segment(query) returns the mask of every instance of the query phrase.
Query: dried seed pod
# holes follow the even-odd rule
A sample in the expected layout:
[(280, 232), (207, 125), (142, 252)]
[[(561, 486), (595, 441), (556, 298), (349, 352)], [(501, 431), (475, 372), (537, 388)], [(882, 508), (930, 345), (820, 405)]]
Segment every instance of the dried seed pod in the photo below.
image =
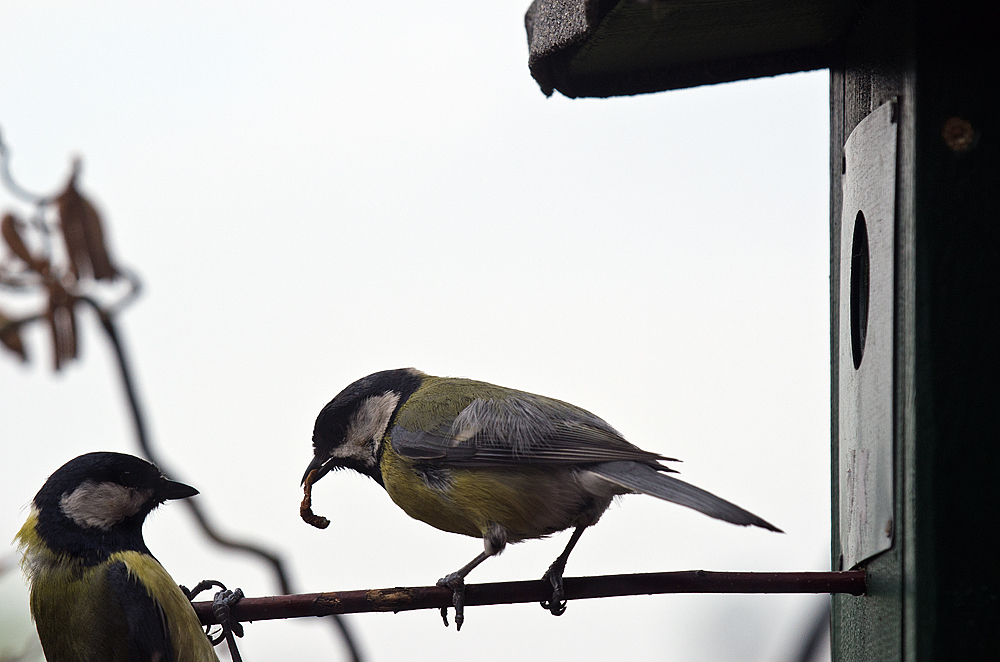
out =
[(46, 276), (49, 271), (49, 263), (46, 258), (33, 256), (22, 236), (19, 227), (23, 225), (22, 221), (10, 213), (4, 215), (0, 227), (0, 231), (11, 252), (28, 265), (28, 267), (41, 275)]
[(0, 310), (0, 342), (12, 352), (16, 354), (21, 358), (22, 362), (27, 362), (28, 358), (22, 340), (20, 333), (20, 324), (6, 316)]
[(12, 252), (19, 258), (25, 262), (30, 264), (33, 260), (32, 256), (21, 236), (17, 226), (21, 223), (13, 214), (7, 213), (3, 217), (0, 227), (3, 238)]
[(0, 233), (13, 254), (26, 263), (30, 268), (39, 273), (44, 274), (48, 272), (48, 264), (47, 260), (33, 256), (20, 233), (19, 226), (23, 225), (22, 221), (8, 212), (0, 222)]
[(100, 215), (90, 201), (79, 193), (76, 187), (77, 168), (75, 168), (65, 189), (56, 200), (64, 239), (72, 273), (77, 277), (92, 277), (98, 280), (111, 280), (118, 274), (112, 263), (105, 242)]
[(52, 280), (47, 283), (49, 295), (48, 308), (46, 314), (46, 318), (49, 323), (53, 344), (53, 360), (54, 370), (59, 371), (64, 363), (77, 357), (78, 353), (77, 330), (75, 316), (75, 300), (58, 281)]

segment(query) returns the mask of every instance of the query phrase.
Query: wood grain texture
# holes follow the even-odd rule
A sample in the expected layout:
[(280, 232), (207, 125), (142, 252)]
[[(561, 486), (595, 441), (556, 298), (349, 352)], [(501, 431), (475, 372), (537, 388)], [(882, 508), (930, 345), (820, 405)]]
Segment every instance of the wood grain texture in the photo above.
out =
[[(897, 94), (901, 102), (896, 227), (894, 430), (896, 539), (892, 548), (868, 563), (869, 590), (865, 598), (834, 597), (834, 660), (927, 660), (994, 659), (1000, 652), (1000, 561), (996, 523), (1000, 518), (1000, 498), (995, 487), (996, 468), (1000, 466), (998, 360), (1000, 273), (997, 249), (1000, 244), (1000, 193), (995, 183), (1000, 172), (1000, 114), (996, 67), (988, 67), (998, 10), (982, 3), (870, 2), (850, 32), (831, 74), (831, 176), (836, 172), (846, 135), (876, 106)], [(831, 266), (834, 284), (839, 282), (840, 193), (831, 186)], [(946, 126), (972, 128), (961, 140), (947, 139)], [(833, 438), (837, 440), (837, 380), (833, 375)], [(832, 289), (833, 329), (839, 328), (837, 291)], [(844, 349), (833, 342), (833, 367)], [(834, 517), (837, 522), (838, 485), (834, 482)], [(838, 476), (836, 447), (832, 476)], [(834, 551), (841, 545), (834, 531)]]

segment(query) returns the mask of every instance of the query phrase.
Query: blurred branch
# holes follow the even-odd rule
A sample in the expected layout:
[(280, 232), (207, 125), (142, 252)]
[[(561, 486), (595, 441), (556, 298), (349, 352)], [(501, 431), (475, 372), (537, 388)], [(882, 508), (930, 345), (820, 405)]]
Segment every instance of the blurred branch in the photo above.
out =
[[(83, 299), (93, 307), (99, 316), (100, 322), (114, 350), (120, 374), (132, 416), (136, 437), (143, 454), (167, 476), (177, 480), (177, 474), (167, 469), (165, 465), (154, 450), (148, 436), (145, 419), (135, 388), (129, 361), (112, 315), (108, 314), (90, 299)], [(290, 583), (282, 560), (276, 555), (252, 543), (239, 541), (220, 533), (210, 521), (197, 499), (187, 499), (182, 502), (188, 507), (207, 536), (213, 541), (221, 546), (255, 555), (268, 563), (276, 575), (282, 593), (291, 593)]]
[[(158, 466), (166, 476), (177, 479), (177, 474), (167, 469), (153, 448), (148, 435), (143, 412), (136, 390), (127, 353), (111, 312), (104, 309), (88, 296), (79, 299), (90, 305), (98, 315), (102, 327), (114, 351), (133, 422), (136, 437), (142, 452), (150, 462)], [(290, 594), (293, 590), (282, 560), (279, 556), (253, 543), (232, 538), (220, 532), (210, 520), (196, 498), (183, 500), (207, 537), (217, 544), (225, 548), (243, 552), (256, 556), (270, 565), (278, 581), (281, 593)], [(333, 620), (353, 661), (361, 661), (360, 653), (349, 630), (341, 618), (333, 614)]]
[(58, 193), (47, 196), (43, 196), (36, 194), (30, 192), (18, 185), (11, 175), (9, 170), (10, 152), (3, 140), (2, 132), (0, 132), (0, 180), (8, 191), (16, 197), (29, 204), (40, 206), (50, 204), (56, 200)]
[[(735, 593), (740, 594), (841, 593), (864, 595), (866, 588), (866, 571), (760, 573), (746, 572), (713, 572), (698, 570), (690, 571), (564, 578), (565, 593), (568, 600), (621, 596), (675, 593)], [(452, 590), (445, 587), (427, 586), (421, 587), (376, 589), (252, 598), (245, 598), (231, 609), (231, 616), (239, 622), (367, 612), (395, 612), (422, 609), (435, 609), (452, 606)], [(552, 587), (547, 581), (534, 580), (467, 585), (465, 603), (469, 606), (538, 602), (551, 597)], [(211, 602), (196, 602), (194, 607), (204, 625), (216, 624)]]
[(823, 645), (824, 638), (831, 630), (831, 602), (827, 599), (821, 609), (817, 610), (795, 657), (793, 662), (810, 662), (820, 658), (823, 652)]
[[(86, 304), (95, 311), (114, 351), (133, 421), (135, 434), (143, 455), (168, 475), (176, 477), (174, 471), (167, 471), (150, 441), (127, 354), (115, 322), (116, 315), (137, 298), (141, 282), (135, 274), (116, 265), (108, 251), (100, 214), (90, 200), (78, 191), (76, 184), (81, 168), (79, 159), (75, 160), (68, 182), (60, 192), (49, 196), (36, 195), (19, 186), (11, 176), (9, 166), (10, 153), (0, 135), (0, 183), (16, 197), (37, 208), (27, 223), (13, 213), (4, 213), (0, 222), (0, 237), (7, 248), (8, 256), (0, 256), (0, 287), (21, 294), (32, 294), (46, 301), (41, 309), (29, 315), (12, 316), (0, 311), (0, 344), (26, 362), (27, 354), (20, 333), (22, 327), (35, 322), (48, 322), (52, 333), (54, 369), (58, 371), (66, 362), (77, 359), (78, 333), (76, 314), (78, 303)], [(253, 543), (223, 535), (210, 520), (198, 500), (188, 498), (185, 502), (206, 536), (222, 547), (251, 554), (265, 561), (272, 569), (283, 593), (292, 593), (292, 587), (280, 556)], [(109, 285), (118, 288), (126, 282), (127, 290), (112, 303), (103, 304), (91, 294)], [(336, 615), (333, 619), (354, 661), (361, 659), (357, 646), (342, 620)], [(66, 254), (56, 256), (51, 243), (51, 234), (63, 237)]]
[[(177, 474), (168, 470), (153, 448), (146, 430), (146, 423), (132, 377), (132, 371), (113, 317), (107, 314), (92, 301), (87, 300), (94, 308), (118, 360), (118, 369), (132, 415), (132, 422), (135, 428), (135, 435), (143, 454), (169, 478), (177, 479)], [(268, 563), (276, 576), (282, 593), (291, 593), (291, 586), (282, 560), (276, 555), (252, 543), (236, 540), (220, 532), (209, 520), (198, 499), (184, 499), (183, 503), (189, 508), (204, 532), (212, 541), (224, 547), (255, 555)]]

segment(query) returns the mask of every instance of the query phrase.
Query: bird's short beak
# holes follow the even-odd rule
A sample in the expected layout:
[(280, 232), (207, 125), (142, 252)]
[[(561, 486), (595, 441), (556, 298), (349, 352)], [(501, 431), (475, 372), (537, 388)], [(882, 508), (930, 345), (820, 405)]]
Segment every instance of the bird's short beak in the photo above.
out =
[(306, 479), (313, 470), (317, 470), (317, 474), (312, 482), (315, 483), (330, 470), (329, 466), (324, 466), (324, 464), (328, 458), (315, 455), (303, 475), (300, 486), (304, 486)]
[(168, 500), (188, 498), (199, 494), (198, 490), (186, 484), (170, 480), (163, 478), (157, 486), (157, 495), (164, 500)]

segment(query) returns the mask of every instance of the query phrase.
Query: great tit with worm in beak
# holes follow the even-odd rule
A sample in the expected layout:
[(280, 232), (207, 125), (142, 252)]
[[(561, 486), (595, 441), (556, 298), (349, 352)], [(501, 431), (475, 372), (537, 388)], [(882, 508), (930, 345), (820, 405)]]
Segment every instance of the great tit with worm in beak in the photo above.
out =
[(579, 407), (547, 397), (467, 379), (434, 377), (411, 368), (376, 372), (349, 385), (322, 409), (316, 420), (313, 435), (314, 456), (302, 478), (307, 492), (301, 510), (305, 520), (321, 528), (329, 521), (312, 514), (310, 503), (311, 486), (332, 469), (349, 468), (372, 477), (408, 515), (442, 530), (484, 539), (484, 551), (463, 567), (436, 582), (452, 589), (457, 628), (463, 623), (464, 577), (484, 560), (501, 552), (506, 544), (543, 537), (571, 527), (575, 528), (566, 547), (542, 577), (552, 586), (552, 597), (541, 604), (557, 616), (565, 611), (563, 574), (567, 559), (585, 529), (598, 521), (616, 495), (643, 493), (695, 509), (707, 515), (742, 526), (752, 525), (779, 532), (778, 528), (742, 508), (669, 475), (673, 471), (660, 462), (674, 460), (636, 447), (600, 418)]
[(146, 547), (142, 534), (143, 521), (152, 510), (166, 500), (187, 498), (199, 493), (193, 487), (166, 479), (154, 465), (131, 455), (95, 451), (69, 461), (49, 477), (32, 502), (30, 514), (16, 538), (24, 553), (23, 565), (30, 582), (30, 607), (47, 662), (219, 662), (188, 598)]

